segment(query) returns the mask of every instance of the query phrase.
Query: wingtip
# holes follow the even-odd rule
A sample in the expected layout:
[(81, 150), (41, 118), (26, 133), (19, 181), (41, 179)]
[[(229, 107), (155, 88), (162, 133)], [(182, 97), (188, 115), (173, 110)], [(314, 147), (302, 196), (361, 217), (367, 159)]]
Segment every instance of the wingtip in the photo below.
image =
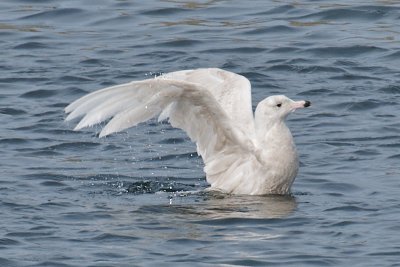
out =
[(75, 109), (71, 109), (73, 110), (67, 110), (66, 113), (68, 114), (65, 120), (68, 121), (75, 119), (85, 114), (83, 114), (77, 110)]
[(105, 131), (105, 129), (103, 129), (99, 134), (99, 138), (102, 138), (107, 136), (111, 134), (112, 132)]
[(67, 117), (63, 120), (67, 121), (71, 121), (73, 118), (72, 113), (68, 113), (70, 114), (67, 113), (69, 112), (65, 112), (69, 115), (66, 116)]
[(64, 108), (64, 112), (67, 113), (71, 113), (73, 110), (74, 109), (72, 104), (74, 103), (71, 103), (69, 104)]
[(85, 117), (77, 124), (78, 125), (74, 128), (77, 130), (80, 130), (84, 128), (93, 126), (96, 123), (93, 123)]
[(74, 131), (78, 131), (82, 129), (83, 127), (82, 128), (79, 124), (72, 130)]

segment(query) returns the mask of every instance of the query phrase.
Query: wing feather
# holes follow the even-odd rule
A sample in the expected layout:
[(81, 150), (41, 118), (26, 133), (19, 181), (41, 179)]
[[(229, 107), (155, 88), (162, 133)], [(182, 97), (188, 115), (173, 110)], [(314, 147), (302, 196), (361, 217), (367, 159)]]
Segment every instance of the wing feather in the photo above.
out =
[(175, 80), (164, 78), (152, 79), (115, 86), (92, 93), (77, 100), (68, 106), (65, 110), (69, 115), (65, 120), (70, 120), (80, 116), (84, 116), (75, 129), (76, 130), (99, 123), (111, 117), (112, 118), (100, 133), (100, 137), (129, 128), (156, 116), (168, 118), (172, 126), (183, 129), (196, 144), (199, 153), (207, 164), (207, 159), (229, 148), (235, 147), (244, 151), (252, 150), (251, 143), (246, 135), (233, 121), (210, 91), (198, 84), (185, 81)]
[(93, 92), (78, 99), (73, 102), (66, 107), (65, 110), (66, 113), (70, 113), (66, 119), (67, 120), (71, 120), (81, 116), (86, 113), (94, 107), (111, 97), (115, 98), (116, 96), (121, 97), (126, 93), (130, 93), (132, 89), (137, 82), (133, 82), (125, 84), (119, 85), (106, 88)]
[(100, 137), (106, 136), (112, 133), (120, 131), (134, 126), (142, 122), (144, 122), (156, 116), (162, 112), (162, 110), (178, 97), (182, 92), (182, 88), (169, 87), (162, 91), (161, 91), (150, 97), (150, 99), (136, 106), (131, 106), (131, 108), (124, 110), (113, 117), (107, 124), (100, 134)]
[(231, 72), (216, 68), (201, 68), (199, 69), (178, 71), (164, 74), (165, 78), (190, 82), (199, 84), (210, 92), (231, 119), (237, 122), (237, 125), (250, 134), (255, 134), (254, 120), (253, 115), (251, 95), (251, 85), (249, 80), (244, 76)]

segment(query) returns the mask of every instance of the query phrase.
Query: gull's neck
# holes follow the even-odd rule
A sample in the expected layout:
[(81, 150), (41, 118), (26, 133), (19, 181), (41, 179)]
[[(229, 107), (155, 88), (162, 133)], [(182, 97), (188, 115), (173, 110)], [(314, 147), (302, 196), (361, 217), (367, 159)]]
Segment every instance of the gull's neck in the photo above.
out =
[(299, 164), (298, 157), (294, 141), (291, 133), (284, 120), (273, 120), (273, 117), (270, 121), (263, 116), (263, 119), (256, 120), (256, 127), (257, 141), (259, 148), (257, 155), (258, 159), (273, 175), (268, 177), (269, 180), (275, 187), (280, 188), (278, 192), (287, 192), (292, 184), (297, 173)]
[(294, 147), (293, 137), (289, 129), (286, 125), (284, 120), (275, 118), (269, 118), (265, 116), (255, 116), (255, 120), (256, 134), (258, 142), (264, 147), (271, 148), (277, 146), (279, 147), (284, 146), (289, 146)]

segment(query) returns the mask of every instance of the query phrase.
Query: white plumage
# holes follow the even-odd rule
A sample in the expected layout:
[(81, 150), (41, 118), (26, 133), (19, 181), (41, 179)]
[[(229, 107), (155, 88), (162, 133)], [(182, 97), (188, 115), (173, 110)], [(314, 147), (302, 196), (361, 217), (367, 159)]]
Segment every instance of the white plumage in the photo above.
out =
[(228, 193), (260, 195), (265, 194), (288, 194), (297, 173), (299, 164), (295, 145), (291, 134), (284, 121), (288, 114), (296, 109), (310, 106), (310, 101), (294, 101), (282, 95), (268, 97), (259, 103), (253, 116), (251, 104), (251, 86), (249, 80), (240, 75), (220, 69), (213, 68), (179, 71), (165, 74), (156, 78), (132, 82), (103, 89), (89, 94), (73, 102), (64, 109), (68, 114), (66, 121), (84, 116), (74, 130), (94, 125), (111, 118), (100, 133), (100, 137), (129, 128), (156, 116), (161, 120), (168, 119), (172, 126), (183, 129), (196, 144), (198, 153), (203, 159), (205, 165), (204, 170), (211, 189)]

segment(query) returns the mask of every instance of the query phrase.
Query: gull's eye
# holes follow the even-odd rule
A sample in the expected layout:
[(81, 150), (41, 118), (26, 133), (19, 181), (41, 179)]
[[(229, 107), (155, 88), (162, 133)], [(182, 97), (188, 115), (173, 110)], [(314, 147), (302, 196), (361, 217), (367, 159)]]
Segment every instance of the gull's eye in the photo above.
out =
[(282, 106), (282, 103), (279, 103), (275, 106), (280, 107)]

